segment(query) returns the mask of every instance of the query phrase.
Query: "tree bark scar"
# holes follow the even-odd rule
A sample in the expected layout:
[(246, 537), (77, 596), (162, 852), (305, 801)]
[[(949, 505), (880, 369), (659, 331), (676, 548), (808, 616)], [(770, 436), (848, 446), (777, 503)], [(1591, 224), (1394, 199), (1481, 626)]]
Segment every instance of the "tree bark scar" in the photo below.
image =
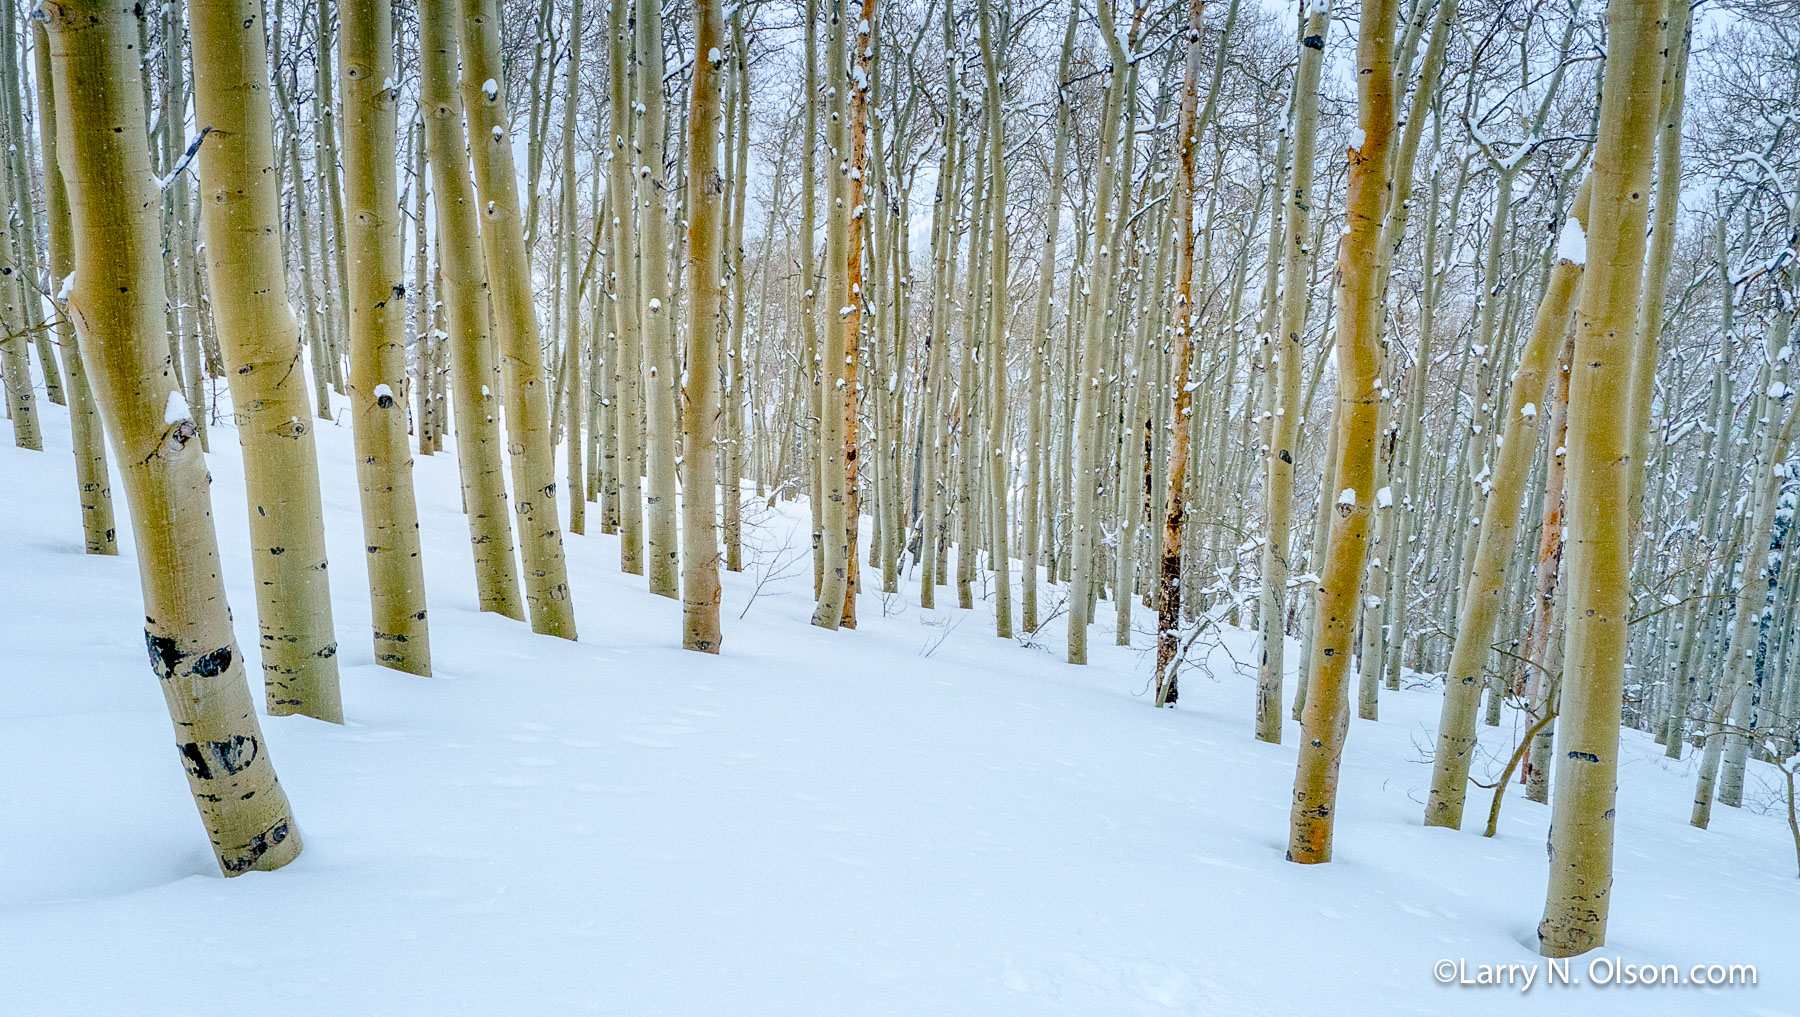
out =
[[(203, 654), (182, 654), (174, 637), (156, 634), (146, 630), (146, 642), (153, 670), (159, 678), (165, 680), (184, 670), (188, 673), (207, 678), (218, 676), (228, 669), (234, 657), (232, 646), (221, 647)], [(184, 668), (184, 664), (189, 661), (193, 662)]]
[(290, 821), (285, 817), (268, 829), (252, 838), (242, 853), (232, 858), (221, 858), (221, 865), (229, 875), (238, 875), (253, 868), (258, 859), (270, 849), (280, 844), (287, 839), (290, 831)]
[(253, 764), (259, 753), (259, 743), (253, 736), (233, 735), (228, 740), (183, 743), (178, 747), (185, 766), (192, 777), (201, 780), (211, 780), (224, 776), (231, 776), (243, 771)]

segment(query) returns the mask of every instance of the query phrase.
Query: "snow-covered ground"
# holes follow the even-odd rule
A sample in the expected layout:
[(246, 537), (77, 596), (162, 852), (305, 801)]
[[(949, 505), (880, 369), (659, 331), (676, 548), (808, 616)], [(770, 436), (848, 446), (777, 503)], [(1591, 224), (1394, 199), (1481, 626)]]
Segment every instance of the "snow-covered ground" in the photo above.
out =
[[(1112, 611), (1103, 604), (1090, 667), (1062, 664), (1060, 621), (1034, 647), (994, 637), (989, 609), (920, 611), (914, 594), (863, 597), (857, 632), (812, 629), (804, 507), (758, 512), (745, 574), (725, 576), (725, 645), (717, 658), (679, 650), (679, 607), (619, 572), (617, 540), (600, 534), (566, 538), (580, 643), (533, 636), (525, 625), (478, 613), (452, 455), (417, 461), (435, 676), (421, 679), (374, 666), (348, 422), (319, 429), (347, 725), (290, 717), (263, 721), (307, 847), (286, 870), (220, 878), (172, 751), (170, 724), (144, 657), (137, 573), (122, 503), (120, 558), (83, 556), (65, 415), (45, 403), (46, 453), (0, 448), (0, 774), (0, 1014), (9, 1015), (752, 1015), (924, 1015), (1800, 1014), (1794, 935), (1800, 907), (1793, 846), (1778, 815), (1720, 808), (1706, 833), (1687, 826), (1692, 763), (1669, 764), (1644, 736), (1626, 733), (1609, 957), (1633, 964), (1755, 964), (1759, 985), (1739, 988), (1547, 986), (1534, 938), (1544, 889), (1546, 809), (1510, 795), (1497, 839), (1479, 837), (1488, 793), (1472, 796), (1469, 832), (1421, 827), (1439, 692), (1425, 687), (1384, 694), (1380, 723), (1353, 721), (1345, 755), (1335, 863), (1305, 868), (1283, 861), (1297, 727), (1276, 747), (1252, 739), (1249, 634), (1232, 631), (1171, 712), (1148, 706), (1146, 649), (1111, 646)], [(214, 508), (241, 647), (257, 645), (239, 453), (229, 426), (213, 427)], [(1439, 961), (1528, 966), (1532, 988), (1444, 986), (1433, 972)], [(1484, 730), (1477, 775), (1496, 773), (1518, 723)], [(1770, 798), (1773, 770), (1756, 767), (1751, 797)]]

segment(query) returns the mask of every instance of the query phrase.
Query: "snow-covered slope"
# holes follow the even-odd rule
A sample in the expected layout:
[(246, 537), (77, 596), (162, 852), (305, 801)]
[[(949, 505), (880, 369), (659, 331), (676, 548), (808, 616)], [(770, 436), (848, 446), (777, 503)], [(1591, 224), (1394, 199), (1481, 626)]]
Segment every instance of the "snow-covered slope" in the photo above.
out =
[[(1793, 846), (1777, 816), (1720, 808), (1709, 833), (1686, 825), (1691, 763), (1671, 764), (1641, 735), (1626, 734), (1610, 957), (1634, 964), (1756, 964), (1759, 985), (1726, 989), (1545, 986), (1533, 936), (1545, 882), (1545, 809), (1511, 796), (1496, 840), (1420, 826), (1439, 693), (1425, 687), (1384, 695), (1381, 723), (1351, 722), (1334, 864), (1304, 868), (1283, 861), (1297, 727), (1276, 747), (1251, 738), (1253, 639), (1233, 630), (1171, 712), (1148, 706), (1146, 650), (1111, 647), (1111, 612), (1103, 604), (1090, 667), (1062, 664), (1060, 621), (1034, 647), (994, 638), (988, 609), (920, 611), (914, 593), (863, 596), (857, 632), (812, 629), (804, 507), (757, 508), (748, 572), (725, 577), (725, 649), (716, 659), (679, 650), (679, 606), (617, 571), (617, 541), (601, 535), (567, 537), (580, 643), (533, 636), (524, 625), (477, 612), (452, 455), (417, 461), (435, 676), (421, 679), (373, 666), (348, 423), (319, 429), (347, 725), (268, 717), (264, 727), (307, 845), (292, 867), (225, 881), (215, 870), (172, 750), (170, 726), (142, 650), (140, 590), (121, 504), (122, 557), (83, 556), (66, 421), (46, 404), (46, 453), (0, 448), (0, 646), (0, 1015), (532, 1015), (1543, 1014), (1800, 1014), (1793, 936), (1800, 905)], [(215, 513), (241, 646), (257, 645), (239, 455), (229, 426), (213, 428)], [(1438, 985), (1433, 967), (1443, 959), (1537, 969), (1531, 990)], [(1518, 723), (1486, 730), (1477, 775), (1496, 773)], [(1487, 793), (1475, 794), (1470, 826), (1485, 818)]]

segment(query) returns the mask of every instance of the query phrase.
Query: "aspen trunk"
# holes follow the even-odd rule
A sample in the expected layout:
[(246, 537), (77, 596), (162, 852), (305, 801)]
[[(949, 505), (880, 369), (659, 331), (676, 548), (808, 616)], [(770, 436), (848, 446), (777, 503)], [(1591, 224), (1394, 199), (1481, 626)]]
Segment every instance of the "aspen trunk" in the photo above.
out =
[(556, 499), (555, 452), (549, 433), (549, 414), (536, 312), (531, 291), (529, 261), (518, 210), (518, 186), (507, 115), (506, 88), (501, 62), (497, 0), (459, 0), (459, 33), (463, 60), (461, 85), (470, 131), (475, 184), (484, 212), (480, 234), (504, 375), (507, 438), (523, 562), (526, 603), (534, 632), (575, 640), (576, 634)]
[(175, 729), (178, 752), (220, 868), (227, 876), (281, 867), (300, 853), (301, 839), (263, 739), (231, 624), (211, 514), (208, 473), (184, 399), (170, 376), (154, 189), (138, 74), (139, 48), (130, 8), (103, 0), (69, 0), (43, 11), (50, 43), (60, 147), (74, 231), (75, 277), (69, 303), (111, 440), (118, 453), (135, 536), (146, 618), (145, 638)]
[(1175, 664), (1180, 624), (1182, 545), (1186, 513), (1185, 495), (1192, 429), (1193, 335), (1198, 316), (1193, 304), (1193, 264), (1196, 242), (1193, 227), (1193, 202), (1197, 145), (1198, 95), (1204, 0), (1188, 0), (1184, 80), (1176, 139), (1178, 166), (1171, 209), (1177, 234), (1171, 415), (1172, 432), (1164, 493), (1159, 575), (1160, 606), (1158, 611), (1155, 706), (1173, 705), (1179, 694)]
[(302, 713), (337, 724), (343, 722), (317, 462), (299, 330), (288, 301), (280, 219), (263, 17), (259, 0), (194, 0), (190, 7), (195, 65), (195, 110), (200, 121), (213, 129), (198, 155), (214, 313), (226, 363), (244, 468), (268, 710), (275, 714)]
[(678, 372), (672, 332), (673, 298), (668, 277), (668, 183), (665, 155), (665, 103), (662, 87), (664, 57), (660, 0), (638, 0), (636, 22), (637, 84), (638, 222), (638, 251), (641, 273), (641, 315), (644, 356), (648, 497), (647, 559), (651, 592), (672, 598), (678, 597), (679, 554), (677, 524), (676, 442), (678, 425), (675, 388)]
[(1112, 0), (1098, 0), (1099, 26), (1111, 60), (1106, 100), (1101, 114), (1100, 165), (1097, 175), (1094, 232), (1098, 249), (1092, 262), (1082, 334), (1079, 341), (1080, 367), (1074, 378), (1077, 389), (1075, 404), (1075, 451), (1073, 462), (1072, 572), (1070, 585), (1067, 660), (1074, 665), (1087, 663), (1087, 635), (1096, 578), (1095, 557), (1099, 401), (1105, 396), (1100, 387), (1105, 328), (1112, 287), (1113, 244), (1108, 223), (1114, 212), (1121, 110), (1128, 88), (1127, 58), (1114, 28)]
[[(819, 142), (818, 126), (819, 86), (817, 30), (820, 0), (804, 0), (804, 51), (802, 157), (800, 194), (801, 300), (801, 344), (799, 370), (804, 379), (806, 409), (799, 442), (806, 461), (806, 477), (811, 527), (814, 597), (822, 596), (826, 570), (825, 495), (823, 482), (822, 383), (822, 358), (818, 345), (817, 289), (819, 284), (816, 260), (816, 152)], [(929, 584), (922, 595), (929, 608)], [(951, 119), (955, 114), (953, 108), (946, 115)], [(954, 80), (948, 87), (954, 93)]]
[(413, 161), (412, 200), (411, 217), (413, 221), (413, 282), (409, 303), (413, 346), (414, 382), (411, 393), (416, 405), (415, 420), (417, 444), (420, 455), (433, 455), (436, 450), (436, 437), (433, 423), (432, 380), (435, 340), (431, 316), (432, 302), (427, 298), (430, 255), (426, 227), (426, 151), (422, 118), (408, 134), (417, 136), (408, 146)]
[(563, 238), (562, 291), (562, 321), (567, 365), (562, 383), (566, 399), (563, 417), (568, 437), (566, 461), (570, 533), (585, 534), (587, 483), (584, 470), (584, 415), (586, 400), (581, 346), (580, 301), (582, 288), (577, 269), (575, 190), (575, 162), (583, 13), (582, 0), (572, 0), (571, 7), (562, 132), (561, 234)]
[(1302, 414), (1300, 378), (1310, 273), (1314, 252), (1309, 249), (1320, 81), (1324, 47), (1331, 20), (1328, 3), (1310, 5), (1302, 35), (1294, 88), (1293, 168), (1286, 207), (1279, 329), (1271, 345), (1270, 426), (1263, 495), (1266, 513), (1259, 620), (1260, 661), (1256, 701), (1256, 733), (1258, 740), (1279, 744), (1282, 734), (1287, 586), (1292, 570), (1292, 514), (1294, 474)]
[[(0, 54), (6, 94), (5, 106), (10, 142), (5, 152), (6, 168), (12, 175), (11, 191), (19, 197), (18, 204), (7, 212), (18, 216), (21, 244), (18, 254), (24, 270), (9, 277), (20, 290), (24, 314), (24, 325), (31, 330), (42, 372), (46, 398), (54, 405), (65, 405), (67, 398), (51, 329), (44, 320), (38, 290), (40, 275), (36, 265), (38, 235), (34, 195), (35, 174), (30, 159), (29, 133), (25, 127), (24, 108), (28, 95), (19, 58), (24, 40), (19, 30), (24, 21), (11, 0), (6, 0), (3, 9), (5, 25), (0, 37), (5, 53)], [(3, 333), (9, 335), (17, 330), (17, 325)]]
[(722, 0), (696, 0), (694, 7), (697, 58), (693, 67), (691, 110), (688, 120), (689, 239), (687, 253), (693, 298), (690, 306), (685, 382), (682, 401), (686, 480), (682, 501), (683, 647), (702, 652), (717, 653), (721, 642), (719, 611), (721, 598), (717, 508), (717, 426), (720, 408), (718, 351), (725, 324), (720, 300), (722, 224), (724, 182), (719, 171), (723, 29)]
[(339, 39), (345, 124), (346, 234), (351, 351), (350, 396), (378, 663), (420, 675), (431, 673), (424, 579), (406, 425), (403, 262), (397, 218), (396, 123), (391, 11), (386, 0), (354, 0), (343, 5)]
[[(1633, 463), (1643, 464), (1646, 459), (1655, 376), (1662, 331), (1669, 267), (1675, 244), (1675, 227), (1681, 188), (1681, 134), (1691, 33), (1692, 9), (1684, 0), (1670, 0), (1665, 17), (1664, 56), (1656, 139), (1656, 176), (1654, 215), (1636, 321), (1636, 350), (1632, 371), (1628, 429)], [(1633, 471), (1632, 505), (1634, 534), (1642, 525), (1643, 469)]]
[(1388, 158), (1394, 125), (1393, 68), (1395, 0), (1364, 0), (1357, 53), (1359, 119), (1363, 142), (1349, 149), (1348, 225), (1339, 247), (1336, 351), (1339, 370), (1335, 451), (1338, 463), (1334, 485), (1343, 493), (1324, 492), (1320, 512), (1333, 515), (1316, 604), (1319, 631), (1302, 724), (1303, 735), (1296, 774), (1288, 859), (1307, 864), (1331, 860), (1338, 771), (1348, 722), (1347, 675), (1364, 570), (1371, 513), (1379, 405), (1381, 298), (1379, 244), (1389, 183)]
[[(731, 15), (733, 80), (736, 100), (735, 131), (726, 141), (735, 147), (731, 175), (731, 232), (727, 242), (730, 261), (730, 297), (729, 334), (725, 357), (724, 436), (722, 506), (726, 570), (742, 572), (741, 486), (746, 435), (744, 422), (746, 301), (748, 281), (744, 270), (743, 239), (748, 177), (751, 102), (748, 53), (749, 41), (742, 22), (741, 7), (734, 7)], [(764, 255), (763, 269), (768, 272), (768, 258)], [(758, 337), (761, 342), (770, 338), (765, 334)], [(766, 245), (772, 232), (764, 236)]]
[(824, 325), (819, 389), (821, 394), (818, 428), (821, 512), (820, 530), (824, 555), (824, 571), (812, 624), (829, 629), (840, 627), (850, 595), (848, 583), (854, 550), (850, 544), (850, 494), (844, 489), (847, 475), (844, 400), (848, 383), (845, 377), (847, 331), (843, 320), (853, 312), (848, 274), (850, 221), (846, 123), (849, 108), (842, 93), (848, 76), (843, 7), (847, 0), (831, 0), (826, 47), (830, 103), (826, 142), (834, 166), (828, 203), (826, 260), (827, 282), (825, 297), (828, 311)]
[(609, 122), (606, 164), (609, 194), (613, 311), (614, 323), (613, 396), (616, 433), (621, 571), (638, 575), (644, 574), (643, 492), (644, 458), (642, 423), (643, 386), (641, 360), (643, 345), (640, 323), (639, 281), (634, 241), (635, 202), (632, 198), (630, 104), (632, 89), (631, 31), (628, 16), (631, 0), (612, 0), (609, 9)]
[[(43, 448), (35, 394), (29, 366), (28, 338), (32, 329), (27, 313), (24, 287), (15, 282), (22, 274), (14, 259), (14, 231), (12, 182), (4, 167), (0, 165), (0, 276), (8, 281), (0, 286), (0, 378), (4, 383), (7, 401), (7, 413), (12, 424), (16, 447), (39, 451)], [(29, 252), (29, 244), (22, 247)]]
[(486, 272), (479, 244), (477, 206), (467, 162), (461, 98), (455, 85), (459, 48), (453, 9), (448, 3), (430, 3), (421, 8), (420, 89), (443, 284), (439, 292), (449, 325), (442, 343), (450, 348), (457, 450), (463, 502), (474, 558), (479, 608), (521, 621), (525, 618), (514, 555), (515, 545), (505, 484), (499, 399), (489, 385), (499, 373), (489, 327)]
[(1630, 438), (1617, 410), (1627, 404), (1635, 349), (1634, 328), (1643, 271), (1647, 210), (1661, 59), (1658, 52), (1660, 4), (1609, 4), (1607, 50), (1593, 169), (1587, 249), (1595, 255), (1588, 265), (1577, 310), (1574, 367), (1571, 377), (1567, 474), (1570, 529), (1564, 665), (1549, 848), (1551, 860), (1545, 911), (1538, 930), (1540, 953), (1550, 957), (1574, 956), (1604, 944), (1611, 885), (1621, 703), (1629, 612), (1630, 498), (1631, 484)]
[(989, 558), (994, 577), (996, 637), (1012, 638), (1012, 619), (1007, 506), (1010, 483), (1006, 373), (1008, 246), (1006, 223), (1007, 170), (1004, 159), (1004, 130), (999, 61), (993, 38), (989, 0), (981, 0), (979, 6), (981, 50), (986, 80), (987, 138), (991, 193), (986, 200), (990, 209), (987, 328), (987, 349), (984, 354), (988, 367), (987, 468), (992, 535), (989, 545)]
[(1045, 374), (1051, 351), (1051, 306), (1054, 295), (1056, 262), (1072, 106), (1064, 87), (1069, 78), (1080, 11), (1079, 0), (1072, 0), (1058, 64), (1055, 132), (1050, 170), (1045, 235), (1039, 259), (1039, 276), (1028, 381), (1029, 419), (1027, 438), (1032, 450), (1026, 460), (1021, 509), (1022, 572), (1021, 627), (1027, 633), (1034, 633), (1039, 625), (1039, 570), (1043, 523), (1040, 513), (1041, 491), (1048, 488), (1044, 476), (1049, 444), (1044, 435), (1048, 413)]
[(59, 295), (74, 266), (72, 226), (58, 148), (58, 133), (48, 35), (41, 21), (34, 23), (34, 60), (38, 84), (37, 99), (47, 225), (49, 285), (57, 311), (55, 330), (63, 357), (86, 554), (117, 555), (114, 511), (100, 415), (87, 377), (69, 309)]
[[(1521, 520), (1521, 502), (1537, 445), (1539, 409), (1550, 373), (1566, 335), (1570, 310), (1579, 291), (1586, 253), (1572, 244), (1558, 244), (1557, 259), (1538, 307), (1531, 334), (1512, 377), (1502, 436), (1496, 454), (1468, 588), (1459, 602), (1460, 613), (1439, 723), (1432, 785), (1425, 811), (1425, 825), (1460, 829), (1476, 735), (1475, 713), (1497, 627), (1506, 568), (1517, 543), (1516, 531)], [(1575, 195), (1562, 238), (1585, 237), (1587, 184)]]
[[(1553, 648), (1559, 652), (1562, 621), (1560, 579), (1564, 545), (1564, 505), (1568, 399), (1573, 353), (1573, 335), (1565, 336), (1553, 390), (1551, 424), (1531, 606), (1522, 656), (1526, 659), (1528, 708), (1534, 723), (1555, 712), (1559, 665), (1550, 658)], [(1539, 803), (1549, 802), (1550, 764), (1555, 732), (1553, 718), (1538, 728), (1524, 762), (1522, 778), (1527, 799)]]

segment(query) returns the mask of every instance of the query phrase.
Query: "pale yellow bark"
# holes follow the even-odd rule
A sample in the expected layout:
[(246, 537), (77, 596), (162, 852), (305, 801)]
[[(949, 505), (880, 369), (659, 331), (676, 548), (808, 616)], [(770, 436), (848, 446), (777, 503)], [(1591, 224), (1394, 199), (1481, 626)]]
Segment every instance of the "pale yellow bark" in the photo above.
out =
[(458, 0), (460, 41), (462, 49), (462, 94), (468, 117), (475, 182), (483, 211), (481, 235), (506, 392), (506, 428), (523, 561), (526, 600), (534, 632), (575, 639), (576, 633), (556, 498), (555, 466), (538, 326), (518, 198), (518, 189), (506, 102), (506, 84), (501, 62), (497, 0)]
[(1564, 664), (1549, 845), (1550, 871), (1544, 917), (1538, 928), (1540, 951), (1546, 956), (1573, 956), (1604, 944), (1611, 888), (1620, 721), (1628, 620), (1632, 473), (1642, 466), (1632, 462), (1626, 416), (1636, 349), (1635, 326), (1643, 270), (1661, 61), (1661, 5), (1614, 3), (1607, 8), (1607, 46), (1586, 245), (1589, 258), (1577, 311), (1574, 365), (1571, 379), (1566, 477), (1569, 526)]
[(13, 428), (15, 443), (18, 447), (38, 451), (43, 448), (35, 394), (30, 374), (28, 344), (32, 329), (23, 298), (23, 288), (14, 282), (19, 276), (19, 267), (14, 264), (14, 224), (10, 174), (0, 165), (0, 281), (0, 332), (0, 380), (4, 383), (8, 414)]
[[(58, 347), (62, 350), (86, 554), (117, 555), (115, 520), (101, 421), (75, 336), (73, 322), (63, 301), (53, 296), (57, 306), (56, 334)], [(57, 151), (57, 126), (48, 37), (42, 22), (34, 22), (34, 60), (38, 83), (37, 100), (48, 235), (49, 287), (52, 294), (58, 294), (73, 269), (73, 241), (66, 192)]]
[(288, 304), (263, 19), (261, 0), (192, 0), (189, 7), (195, 68), (195, 107), (198, 120), (212, 129), (198, 156), (212, 310), (225, 359), (245, 473), (267, 707), (274, 714), (302, 713), (341, 724), (342, 716), (317, 464), (299, 328)]
[(178, 752), (219, 865), (226, 875), (278, 868), (298, 855), (302, 843), (260, 729), (231, 623), (212, 520), (207, 467), (173, 378), (166, 338), (165, 294), (156, 220), (159, 211), (145, 133), (137, 31), (130, 8), (107, 0), (68, 0), (43, 9), (51, 50), (62, 161), (74, 228), (76, 280), (69, 304), (112, 443), (117, 451), (134, 530), (144, 600), (146, 645), (175, 728)]
[(825, 564), (812, 624), (831, 629), (838, 628), (843, 618), (854, 549), (849, 544), (849, 493), (845, 490), (844, 367), (847, 354), (843, 320), (852, 310), (848, 274), (849, 217), (845, 118), (847, 110), (842, 94), (847, 64), (843, 7), (847, 0), (832, 0), (827, 42), (827, 78), (830, 101), (826, 143), (832, 168), (827, 217), (825, 312), (820, 370), (820, 407), (818, 429), (821, 513), (820, 525)]
[(1328, 3), (1312, 4), (1302, 35), (1294, 91), (1294, 167), (1286, 202), (1279, 332), (1271, 340), (1271, 405), (1264, 491), (1265, 514), (1262, 587), (1258, 611), (1260, 656), (1256, 706), (1256, 738), (1278, 744), (1281, 740), (1283, 717), (1282, 704), (1285, 667), (1285, 629), (1294, 532), (1292, 517), (1293, 485), (1302, 414), (1300, 370), (1304, 352), (1308, 282), (1315, 253), (1310, 248), (1310, 225), (1323, 51), (1331, 20)]
[[(1460, 828), (1476, 734), (1475, 716), (1500, 613), (1507, 565), (1516, 548), (1522, 497), (1536, 451), (1540, 413), (1547, 383), (1568, 329), (1570, 312), (1580, 287), (1584, 262), (1559, 257), (1551, 272), (1529, 336), (1511, 380), (1501, 439), (1495, 455), (1468, 585), (1458, 602), (1460, 610), (1441, 712), (1431, 789), (1425, 811), (1425, 826)], [(1576, 193), (1569, 218), (1579, 228), (1584, 228), (1590, 184), (1586, 180)]]
[(453, 10), (449, 3), (429, 3), (421, 6), (421, 91), (442, 277), (441, 304), (447, 313), (447, 337), (441, 341), (450, 347), (457, 450), (465, 509), (475, 563), (480, 609), (523, 620), (501, 445), (499, 396), (490, 389), (499, 372), (489, 330), (486, 273), (480, 248), (477, 212), (466, 152), (461, 99), (455, 83), (459, 49)]
[(1393, 62), (1396, 0), (1366, 0), (1361, 11), (1357, 56), (1359, 121), (1363, 136), (1361, 146), (1349, 148), (1349, 189), (1346, 205), (1347, 227), (1338, 250), (1337, 344), (1338, 392), (1335, 444), (1336, 479), (1322, 501), (1321, 511), (1333, 513), (1327, 554), (1319, 575), (1315, 656), (1304, 709), (1287, 857), (1298, 863), (1319, 863), (1331, 860), (1339, 765), (1348, 722), (1347, 680), (1366, 557), (1370, 518), (1374, 505), (1375, 455), (1381, 395), (1378, 386), (1382, 353), (1380, 342), (1383, 285), (1378, 248), (1389, 186), (1388, 155), (1394, 129)]
[(404, 323), (406, 298), (399, 221), (392, 19), (388, 0), (350, 0), (342, 5), (339, 37), (344, 144), (345, 235), (350, 344), (349, 389), (372, 606), (376, 660), (383, 665), (417, 674), (431, 673), (424, 578), (406, 425)]

